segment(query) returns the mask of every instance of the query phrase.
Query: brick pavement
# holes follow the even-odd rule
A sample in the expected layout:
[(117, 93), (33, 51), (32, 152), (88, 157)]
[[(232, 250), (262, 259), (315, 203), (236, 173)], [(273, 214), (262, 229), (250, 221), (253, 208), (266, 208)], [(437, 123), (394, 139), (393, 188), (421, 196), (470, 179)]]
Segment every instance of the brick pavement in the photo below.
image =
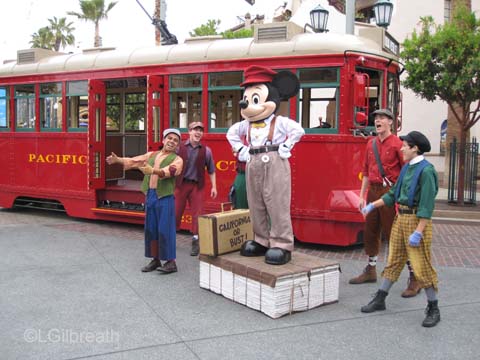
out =
[[(469, 268), (480, 268), (480, 224), (476, 223), (472, 224), (457, 222), (434, 222), (433, 229), (433, 233), (434, 243), (432, 248), (433, 264), (437, 266), (445, 266)], [(357, 246), (346, 248), (328, 246), (304, 244), (297, 244), (297, 250), (324, 258), (340, 260), (359, 260), (366, 261), (366, 256), (363, 251), (363, 246)], [(379, 261), (386, 262), (387, 252), (388, 249), (387, 242), (383, 242), (379, 256)]]

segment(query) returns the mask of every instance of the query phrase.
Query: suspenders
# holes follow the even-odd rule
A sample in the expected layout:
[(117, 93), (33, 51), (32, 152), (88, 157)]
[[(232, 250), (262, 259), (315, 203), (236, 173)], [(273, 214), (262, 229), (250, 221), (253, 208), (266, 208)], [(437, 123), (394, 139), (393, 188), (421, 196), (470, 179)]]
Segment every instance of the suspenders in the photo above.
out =
[[(269, 133), (268, 135), (266, 144), (263, 145), (271, 145), (272, 143), (273, 136), (275, 125), (276, 120), (276, 116), (274, 116), (270, 123)], [(247, 142), (251, 144), (251, 129), (252, 125), (250, 123), (249, 125)]]

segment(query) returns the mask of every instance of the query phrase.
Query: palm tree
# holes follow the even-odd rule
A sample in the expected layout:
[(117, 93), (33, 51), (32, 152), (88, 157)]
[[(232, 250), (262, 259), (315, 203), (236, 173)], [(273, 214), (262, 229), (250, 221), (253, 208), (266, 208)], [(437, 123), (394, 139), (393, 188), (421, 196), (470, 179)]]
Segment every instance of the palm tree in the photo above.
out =
[(32, 34), (32, 39), (30, 42), (32, 48), (39, 48), (53, 50), (55, 47), (55, 39), (54, 35), (48, 26), (47, 26), (40, 28), (37, 33)]
[(59, 51), (60, 47), (64, 48), (68, 45), (73, 45), (75, 41), (75, 38), (72, 32), (76, 28), (71, 27), (73, 23), (71, 22), (67, 24), (65, 16), (59, 19), (57, 19), (54, 15), (53, 19), (47, 19), (50, 23), (49, 29), (54, 37), (54, 47), (55, 51)]
[(95, 25), (95, 32), (94, 47), (98, 47), (101, 46), (101, 38), (99, 34), (99, 24), (100, 20), (108, 18), (108, 13), (117, 3), (116, 1), (110, 2), (105, 9), (105, 0), (80, 0), (79, 3), (80, 3), (81, 13), (71, 11), (66, 13), (69, 15), (75, 16), (80, 19), (93, 22)]

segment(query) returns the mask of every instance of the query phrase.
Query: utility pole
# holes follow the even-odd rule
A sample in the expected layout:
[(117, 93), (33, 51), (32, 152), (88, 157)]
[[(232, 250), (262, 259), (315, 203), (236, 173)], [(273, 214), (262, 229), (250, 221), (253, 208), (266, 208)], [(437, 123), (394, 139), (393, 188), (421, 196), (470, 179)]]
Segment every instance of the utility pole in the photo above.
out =
[[(135, 0), (141, 8), (152, 22), (153, 25), (157, 28), (161, 35), (162, 41), (161, 39), (160, 45), (171, 45), (178, 44), (178, 41), (175, 35), (171, 34), (168, 30), (165, 20), (158, 18), (154, 18), (148, 13), (139, 0)], [(165, 16), (166, 9), (166, 4), (163, 10), (161, 4), (166, 2), (163, 0), (161, 0), (160, 7), (160, 16), (166, 17)]]
[[(166, 15), (166, 0), (155, 0), (155, 2), (154, 19), (158, 21), (160, 20), (165, 21)], [(156, 46), (160, 46), (161, 44), (162, 39), (160, 31), (157, 26), (156, 28), (155, 26), (155, 42)]]

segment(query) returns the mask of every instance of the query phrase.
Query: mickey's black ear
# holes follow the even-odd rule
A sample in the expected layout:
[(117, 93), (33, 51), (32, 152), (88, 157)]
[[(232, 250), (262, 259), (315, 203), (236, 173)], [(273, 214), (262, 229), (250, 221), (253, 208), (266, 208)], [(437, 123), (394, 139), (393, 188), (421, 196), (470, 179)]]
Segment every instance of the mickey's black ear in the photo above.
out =
[(286, 100), (294, 96), (298, 93), (300, 87), (300, 83), (296, 75), (289, 71), (282, 71), (277, 73), (274, 77), (272, 81), (272, 85), (279, 90), (281, 100)]

